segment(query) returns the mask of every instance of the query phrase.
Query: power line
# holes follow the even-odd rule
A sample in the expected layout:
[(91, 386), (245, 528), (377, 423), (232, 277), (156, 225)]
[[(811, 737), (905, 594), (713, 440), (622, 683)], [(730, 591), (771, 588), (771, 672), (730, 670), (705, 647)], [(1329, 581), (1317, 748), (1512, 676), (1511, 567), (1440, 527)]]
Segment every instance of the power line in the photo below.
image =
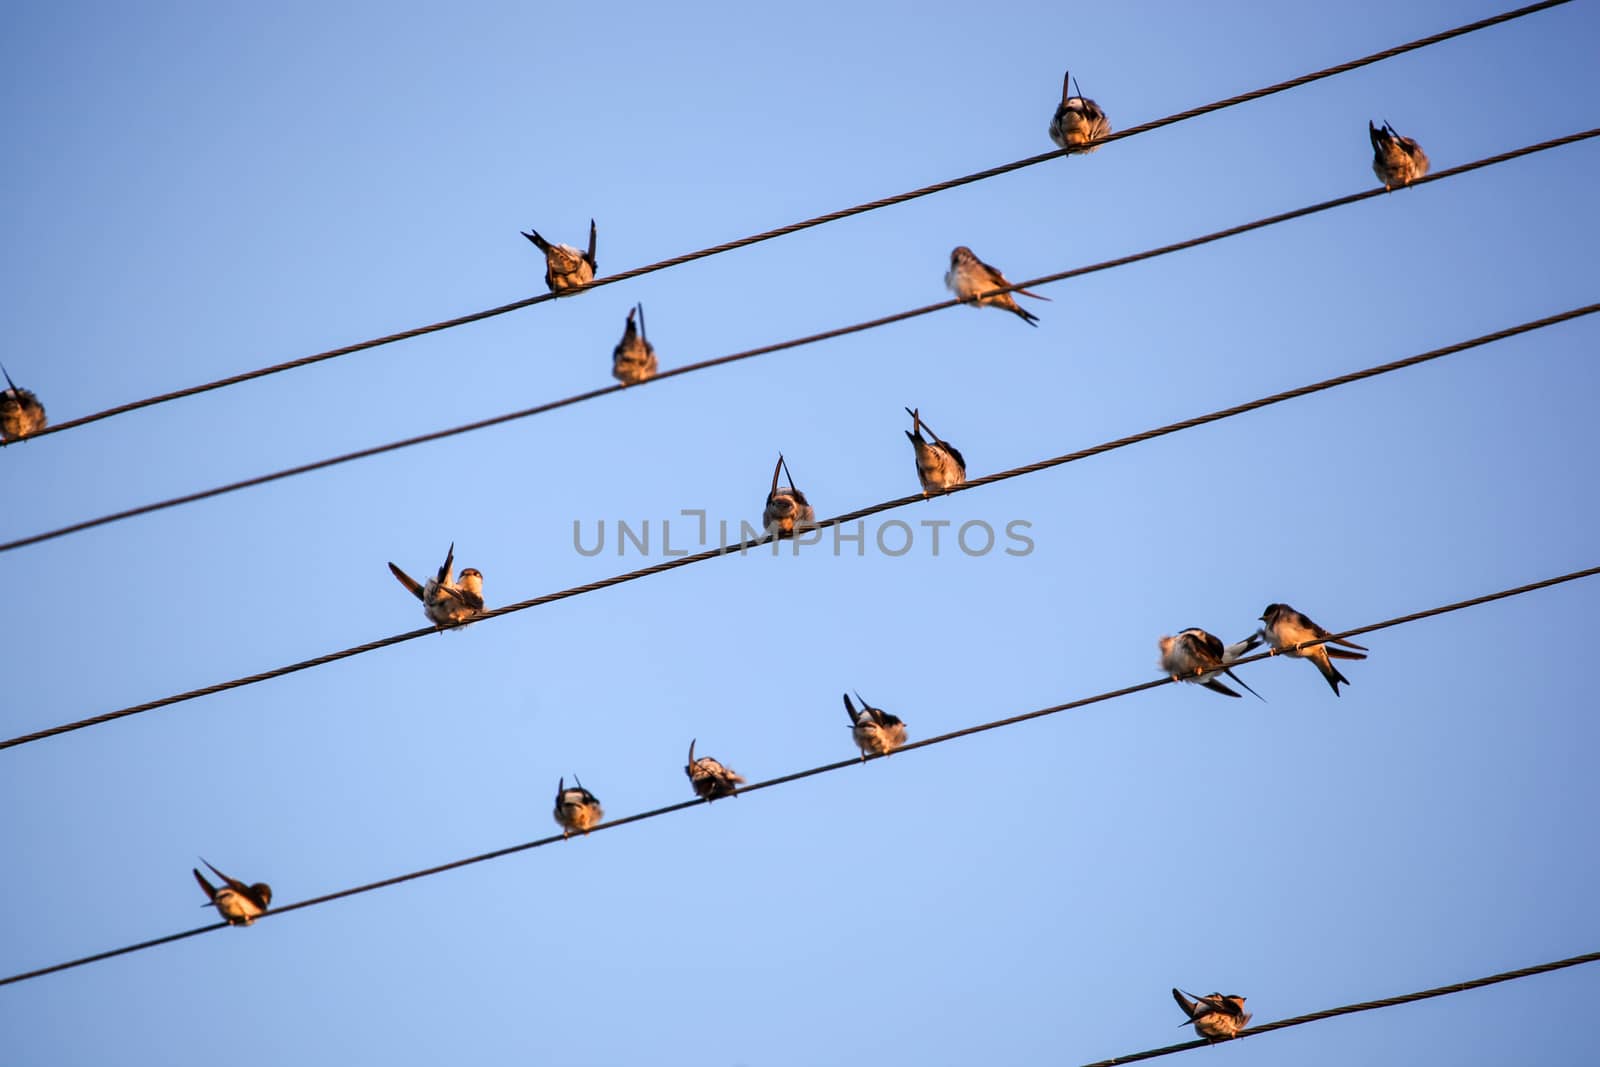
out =
[[(1530, 593), (1600, 574), (1600, 565), (1338, 632), (1316, 641), (1308, 641), (1292, 647), (1299, 649), (1333, 640), (1354, 637)], [(565, 841), (560, 833), (542, 838), (326, 894), (275, 908), (259, 918), (269, 918)], [(1172, 677), (1162, 677), (1149, 681), (953, 731), (909, 743), (896, 750), (897, 755), (1173, 684)], [(229, 924), (220, 922), (0, 979), (0, 986), (27, 980), (225, 928)], [(852, 757), (743, 786), (736, 791), (739, 796), (860, 765), (863, 760)], [(588, 832), (598, 833), (711, 803), (697, 798), (603, 822)], [(1268, 659), (1272, 652), (1263, 652), (1231, 661), (1231, 668)], [(1255, 1028), (1256, 1033), (1293, 1024), (1293, 1020)], [(1161, 1054), (1203, 1044), (1198, 1042), (1152, 1053)], [(868, 761), (887, 757), (877, 755), (865, 757)], [(1351, 1009), (1333, 1009), (1335, 1015)]]
[[(488, 319), (554, 299), (556, 294), (546, 293), (515, 302), (364, 341), (128, 403), (53, 425), (26, 438), (31, 439), (75, 428), (137, 410), (354, 353)], [(1068, 155), (1068, 150), (1056, 150), (865, 203), (597, 279), (582, 288), (563, 291), (563, 296), (583, 292), (879, 209), (998, 176)], [(1269, 96), (1570, 2), (1566, 0), (1544, 0), (1538, 3), (1472, 22), (1295, 78), (1161, 118), (1108, 135), (1092, 143), (1097, 146), (1138, 135)], [(0, 440), (0, 447), (15, 443)]]
[[(1396, 1006), (1426, 999), (1454, 994), (1593, 962), (1600, 961), (1600, 952), (1594, 952), (1441, 987), (1392, 997), (1342, 1006), (1247, 1028), (1232, 1040), (1251, 1037), (1340, 1016)], [(1209, 1046), (1211, 1042), (1194, 1040), (1188, 1042), (1091, 1063), (1083, 1067), (1112, 1067)]]
[[(762, 346), (669, 369), (639, 384), (606, 386), (533, 407), (379, 445), (131, 508), (6, 542), (0, 543), (1, 553), (117, 522), (358, 460), (542, 414), (626, 390), (635, 391), (654, 382), (880, 327), (961, 305), (965, 301), (951, 299), (863, 322)], [(1163, 246), (1013, 284), (991, 292), (997, 293), (1049, 284), (1162, 256), (1387, 194), (1387, 189), (1376, 188), (1263, 218)], [(1600, 127), (1509, 151), (1441, 171), (1411, 184), (1416, 185), (1444, 179), (1600, 136)]]
[[(953, 494), (1038, 472), (1329, 389), (1386, 374), (1600, 311), (1599, 302), (1422, 353), (1327, 379), (1076, 451), (970, 480), (945, 492)], [(373, 641), (306, 660), (0, 741), (0, 749), (10, 748), (152, 710), (277, 678), (437, 633), (435, 627), (426, 627)], [(600, 590), (722, 556), (745, 552), (770, 542), (765, 536), (671, 559), (643, 568), (492, 609), (474, 618), (479, 622)], [(883, 512), (924, 501), (919, 494), (879, 503), (818, 522), (814, 528), (821, 531)]]

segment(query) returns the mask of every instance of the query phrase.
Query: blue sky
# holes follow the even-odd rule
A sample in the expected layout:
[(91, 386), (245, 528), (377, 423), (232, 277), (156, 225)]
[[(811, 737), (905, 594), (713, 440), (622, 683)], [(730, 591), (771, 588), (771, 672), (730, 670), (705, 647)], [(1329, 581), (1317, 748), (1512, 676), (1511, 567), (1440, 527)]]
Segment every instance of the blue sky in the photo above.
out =
[[(1598, 603), (1594, 580), (1374, 635), (1342, 699), (1300, 662), (1247, 668), (1265, 703), (1170, 687), (0, 990), (0, 1029), (16, 1064), (436, 1062), (472, 1058), (580, 1064), (1078, 1063), (1181, 1039), (1169, 987), (1244, 993), (1260, 1022), (1595, 949), (1595, 725), (1587, 659), (1559, 643)], [(1, 971), (9, 974), (209, 922), (188, 871), (199, 855), (292, 901), (548, 834), (556, 778), (577, 773), (617, 817), (689, 797), (681, 767), (689, 738), (754, 780), (852, 755), (838, 694), (856, 688), (924, 736), (1153, 678), (1157, 637), (1194, 625), (1237, 639), (1278, 599), (1340, 629), (1593, 565), (1597, 514), (1587, 465), (1600, 324), (1586, 320), (885, 518), (1030, 523), (1030, 555), (912, 552), (720, 560), (0, 754)], [(1066, 66), (1123, 128), (1493, 13), (1489, 4), (1117, 5), (702, 7), (290, 4), (258, 9), (64, 3), (0, 12), (10, 164), (0, 173), (7, 369), (56, 419), (542, 292), (542, 263), (519, 229), (578, 244), (596, 217), (602, 274), (1050, 149), (1045, 132)], [(779, 449), (822, 516), (915, 491), (903, 406), (915, 406), (985, 474), (1594, 301), (1593, 141), (1211, 246), (1049, 287), (1037, 331), (998, 311), (957, 309), (5, 554), (7, 573), (36, 592), (0, 618), (7, 737), (417, 627), (422, 615), (383, 564), (426, 573), (451, 541), (500, 605), (659, 560), (573, 551), (573, 522), (757, 518)], [(1308, 87), (1046, 165), (562, 301), (2, 450), (0, 539), (602, 386), (627, 307), (642, 300), (663, 368), (936, 301), (950, 248), (963, 243), (1016, 279), (1062, 270), (1370, 187), (1368, 118), (1418, 137), (1439, 169), (1595, 125), (1594, 6), (1578, 3)], [(1581, 969), (1204, 1052), (1239, 1063), (1581, 1062), (1600, 972)]]

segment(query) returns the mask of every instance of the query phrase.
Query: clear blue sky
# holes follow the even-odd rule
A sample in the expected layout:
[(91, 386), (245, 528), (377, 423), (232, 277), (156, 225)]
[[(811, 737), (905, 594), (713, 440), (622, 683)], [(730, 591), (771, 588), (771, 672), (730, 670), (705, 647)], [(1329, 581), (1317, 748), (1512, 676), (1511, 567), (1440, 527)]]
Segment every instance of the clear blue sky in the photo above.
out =
[[(516, 1062), (580, 1064), (1069, 1064), (1181, 1040), (1169, 987), (1244, 993), (1259, 1022), (1597, 948), (1593, 661), (1579, 629), (1600, 603), (1593, 580), (1373, 636), (1341, 700), (1302, 662), (1247, 668), (1267, 703), (1172, 687), (0, 990), (6, 1063), (22, 1065)], [(1158, 636), (1196, 625), (1236, 640), (1277, 599), (1341, 629), (1596, 563), (1592, 419), (1600, 323), (1586, 321), (891, 516), (1032, 525), (1030, 556), (931, 554), (726, 559), (0, 754), (0, 972), (12, 973), (210, 922), (188, 871), (199, 855), (292, 901), (548, 834), (556, 778), (577, 773), (615, 817), (684, 798), (688, 739), (755, 780), (852, 755), (838, 694), (856, 688), (923, 736), (1153, 678)], [(602, 274), (1051, 148), (1045, 133), (1066, 66), (1123, 128), (1502, 10), (1474, 3), (1126, 4), (705, 6), (28, 4), (0, 12), (8, 164), (0, 172), (7, 367), (57, 418), (542, 292), (541, 261), (519, 228), (578, 243), (596, 217)], [(779, 449), (822, 516), (915, 490), (902, 406), (918, 406), (983, 474), (1594, 301), (1598, 144), (1587, 143), (1157, 261), (1050, 287), (1037, 331), (998, 311), (958, 309), (3, 555), (14, 593), (0, 623), (7, 736), (408, 630), (423, 620), (384, 562), (424, 574), (452, 541), (498, 605), (650, 563), (572, 550), (573, 521), (662, 519), (690, 507), (754, 522)], [(1061, 270), (1370, 187), (1369, 118), (1418, 137), (1438, 169), (1595, 125), (1595, 6), (1579, 3), (1313, 86), (1020, 173), (486, 322), (0, 451), (0, 539), (604, 385), (627, 307), (642, 299), (663, 368), (939, 300), (949, 249), (965, 243), (1016, 279)], [(1576, 1063), (1589, 1057), (1600, 969), (1579, 970), (1192, 1054), (1216, 1063)]]

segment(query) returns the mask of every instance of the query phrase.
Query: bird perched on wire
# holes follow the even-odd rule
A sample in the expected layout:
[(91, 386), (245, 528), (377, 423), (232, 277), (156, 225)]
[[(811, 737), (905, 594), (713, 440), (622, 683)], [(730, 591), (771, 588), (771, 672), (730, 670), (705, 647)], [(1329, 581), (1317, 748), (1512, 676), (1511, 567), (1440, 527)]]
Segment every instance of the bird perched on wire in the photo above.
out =
[[(914, 419), (913, 431), (906, 431), (906, 435), (913, 445), (918, 479), (925, 499), (934, 491), (943, 492), (966, 481), (965, 461), (959, 450), (939, 437), (920, 417), (920, 409), (905, 408)], [(931, 442), (923, 438), (922, 431), (925, 427), (932, 438)]]
[(1268, 605), (1259, 620), (1265, 624), (1258, 633), (1268, 643), (1272, 655), (1280, 653), (1310, 660), (1317, 668), (1338, 697), (1340, 683), (1351, 684), (1332, 663), (1330, 659), (1363, 660), (1367, 658), (1366, 647), (1344, 639), (1331, 640), (1326, 643), (1295, 651), (1293, 647), (1304, 642), (1330, 637), (1329, 632), (1287, 604), (1275, 603)]
[[(646, 338), (644, 316), (641, 303), (628, 312), (624, 333), (613, 353), (613, 377), (625, 385), (637, 384), (655, 376), (658, 368), (658, 361), (653, 347)], [(636, 330), (635, 323), (636, 313), (638, 322)]]
[(592, 281), (597, 270), (596, 249), (597, 230), (592, 218), (587, 253), (565, 244), (551, 244), (534, 229), (522, 234), (544, 253), (546, 260), (545, 283), (551, 292), (560, 294), (587, 284)]
[(736, 787), (747, 780), (710, 756), (695, 758), (695, 741), (691, 740), (685, 772), (696, 795), (709, 801), (735, 794)]
[(209, 902), (229, 924), (247, 926), (269, 909), (272, 893), (270, 886), (265, 883), (248, 885), (219, 871), (202, 858), (202, 862), (225, 884), (215, 888), (197, 868), (191, 868), (195, 878), (208, 897)]
[(1159, 642), (1161, 655), (1158, 666), (1174, 679), (1197, 684), (1226, 696), (1239, 698), (1240, 694), (1216, 679), (1219, 674), (1225, 674), (1260, 699), (1264, 699), (1230, 670), (1226, 665), (1252, 649), (1259, 640), (1256, 636), (1228, 647), (1217, 637), (1199, 628), (1188, 628), (1176, 636), (1163, 636)]
[(1082, 155), (1099, 150), (1097, 145), (1083, 146), (1089, 142), (1104, 138), (1113, 131), (1107, 116), (1097, 103), (1075, 92), (1068, 71), (1063, 75), (1062, 97), (1049, 126), (1049, 137), (1059, 147)]
[(392, 562), (387, 566), (401, 584), (422, 602), (427, 619), (439, 626), (455, 626), (466, 622), (484, 610), (482, 574), (474, 568), (463, 568), (458, 582), (453, 579), (453, 541), (446, 558), (435, 577), (428, 579), (424, 586), (418, 583)]
[(1394, 187), (1408, 185), (1426, 175), (1430, 167), (1429, 159), (1414, 139), (1399, 135), (1387, 121), (1381, 128), (1374, 126), (1369, 119), (1369, 137), (1374, 153), (1372, 170), (1390, 192)]
[(564, 777), (558, 780), (558, 792), (555, 800), (554, 819), (562, 827), (564, 839), (574, 830), (586, 834), (603, 820), (604, 813), (598, 798), (588, 791), (575, 776), (575, 788), (564, 787)]
[[(812, 524), (815, 519), (814, 510), (802, 492), (795, 487), (781, 452), (774, 470), (772, 483), (763, 513), (763, 526), (767, 533), (775, 537), (793, 533), (797, 526)], [(781, 489), (778, 483), (781, 470), (789, 483)]]
[(860, 750), (863, 763), (869, 754), (886, 755), (905, 744), (907, 737), (905, 724), (899, 717), (869, 705), (857, 692), (856, 697), (862, 705), (858, 712), (852, 703), (849, 694), (843, 694), (843, 701), (851, 723), (852, 738)]
[(47, 426), (46, 410), (34, 392), (16, 386), (2, 366), (0, 366), (0, 374), (4, 375), (8, 388), (0, 393), (0, 439), (13, 440), (36, 433)]
[(1172, 988), (1172, 996), (1188, 1016), (1188, 1020), (1179, 1026), (1192, 1024), (1198, 1036), (1212, 1042), (1233, 1038), (1246, 1027), (1253, 1016), (1242, 1008), (1247, 997), (1214, 993), (1204, 997), (1194, 998), (1187, 996), (1177, 988)]
[[(1020, 307), (1010, 291), (980, 297), (984, 292), (1012, 285), (1001, 272), (982, 261), (967, 246), (957, 246), (951, 253), (949, 270), (945, 276), (945, 285), (963, 301), (975, 300), (979, 306), (993, 306), (1013, 312), (1030, 325), (1036, 325), (1038, 317)], [(1048, 302), (1050, 298), (1017, 288), (1017, 293)]]

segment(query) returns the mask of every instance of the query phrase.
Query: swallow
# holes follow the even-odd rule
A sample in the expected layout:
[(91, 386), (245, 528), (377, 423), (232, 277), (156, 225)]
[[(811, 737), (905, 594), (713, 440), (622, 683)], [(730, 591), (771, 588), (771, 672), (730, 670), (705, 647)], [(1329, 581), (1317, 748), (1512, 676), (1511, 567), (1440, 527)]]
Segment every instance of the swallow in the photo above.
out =
[(202, 857), (202, 861), (225, 885), (215, 888), (197, 868), (192, 869), (195, 879), (208, 897), (210, 905), (214, 905), (219, 913), (229, 924), (247, 926), (269, 909), (272, 893), (270, 886), (264, 883), (248, 885), (219, 871)]
[[(637, 384), (655, 376), (658, 368), (658, 361), (653, 347), (646, 338), (644, 316), (641, 303), (629, 311), (622, 340), (615, 346), (613, 354), (613, 377), (625, 385)], [(638, 320), (637, 331), (634, 326), (636, 312)]]
[(48, 425), (45, 408), (32, 391), (17, 387), (1, 365), (0, 374), (4, 375), (8, 388), (0, 393), (0, 439), (14, 440), (42, 431)]
[(1395, 187), (1408, 185), (1426, 175), (1430, 165), (1428, 158), (1414, 139), (1400, 136), (1387, 122), (1381, 127), (1375, 127), (1369, 119), (1369, 137), (1374, 153), (1372, 169), (1389, 192)]
[(596, 251), (597, 230), (592, 218), (587, 253), (565, 244), (552, 244), (532, 229), (522, 234), (538, 248), (546, 257), (545, 283), (552, 293), (562, 293), (585, 285), (592, 281), (597, 270)]
[[(763, 524), (767, 533), (776, 537), (793, 533), (796, 528), (814, 523), (814, 510), (802, 492), (795, 487), (781, 452), (774, 470), (772, 483), (763, 513)], [(780, 488), (778, 483), (780, 470), (788, 480), (787, 488)]]
[(1174, 679), (1198, 684), (1228, 697), (1239, 698), (1240, 694), (1216, 679), (1218, 674), (1225, 674), (1261, 700), (1257, 693), (1228, 669), (1227, 664), (1240, 657), (1254, 647), (1255, 637), (1231, 646), (1225, 646), (1219, 638), (1199, 628), (1188, 628), (1175, 637), (1163, 636), (1159, 642), (1161, 654), (1158, 666)]
[(1264, 624), (1258, 635), (1268, 643), (1272, 655), (1280, 653), (1311, 660), (1338, 697), (1340, 683), (1351, 684), (1331, 662), (1332, 658), (1355, 660), (1367, 659), (1368, 648), (1347, 640), (1339, 639), (1296, 651), (1293, 647), (1305, 642), (1330, 637), (1329, 632), (1287, 604), (1275, 603), (1268, 605), (1260, 619)]
[(558, 781), (558, 792), (555, 800), (554, 819), (563, 829), (563, 838), (567, 838), (574, 829), (585, 834), (604, 819), (604, 813), (598, 798), (582, 786), (575, 775), (575, 788), (564, 787), (564, 777)]
[(695, 758), (695, 741), (691, 740), (685, 772), (696, 795), (709, 801), (735, 794), (736, 787), (747, 780), (712, 757)]
[(854, 707), (848, 694), (843, 694), (843, 701), (851, 724), (852, 738), (860, 750), (863, 763), (869, 754), (886, 756), (906, 743), (907, 737), (905, 724), (899, 717), (869, 705), (857, 692), (856, 697), (862, 705), (859, 711)]
[[(918, 479), (925, 499), (933, 492), (946, 490), (964, 484), (966, 477), (965, 461), (959, 450), (942, 439), (921, 420), (919, 410), (906, 408), (907, 413), (913, 417), (914, 423), (913, 431), (906, 431), (906, 435), (913, 445)], [(921, 433), (925, 427), (933, 442), (926, 441)]]
[(1251, 1013), (1244, 1011), (1245, 996), (1215, 994), (1193, 999), (1174, 987), (1171, 994), (1188, 1016), (1188, 1020), (1180, 1026), (1193, 1024), (1196, 1034), (1212, 1043), (1234, 1037), (1247, 1026), (1252, 1017)]
[(400, 583), (423, 603), (426, 617), (438, 626), (454, 626), (466, 622), (484, 610), (482, 574), (474, 568), (463, 568), (459, 582), (453, 581), (453, 541), (445, 560), (439, 569), (436, 577), (428, 579), (426, 585), (421, 585), (390, 561), (388, 567)]
[[(994, 289), (1008, 287), (1012, 284), (998, 270), (982, 261), (966, 246), (957, 246), (951, 253), (949, 270), (945, 276), (945, 285), (962, 300), (975, 300), (979, 306), (995, 306), (1012, 312), (1031, 325), (1036, 325), (1038, 317), (1020, 307), (1010, 291), (981, 297), (979, 295)], [(1021, 289), (1014, 291), (1038, 300), (1050, 301), (1050, 298)]]
[(1099, 145), (1083, 146), (1089, 142), (1104, 138), (1112, 132), (1112, 127), (1105, 113), (1096, 102), (1073, 92), (1070, 76), (1069, 71), (1063, 76), (1062, 97), (1049, 126), (1049, 136), (1058, 147), (1080, 154), (1091, 153), (1098, 150)]

